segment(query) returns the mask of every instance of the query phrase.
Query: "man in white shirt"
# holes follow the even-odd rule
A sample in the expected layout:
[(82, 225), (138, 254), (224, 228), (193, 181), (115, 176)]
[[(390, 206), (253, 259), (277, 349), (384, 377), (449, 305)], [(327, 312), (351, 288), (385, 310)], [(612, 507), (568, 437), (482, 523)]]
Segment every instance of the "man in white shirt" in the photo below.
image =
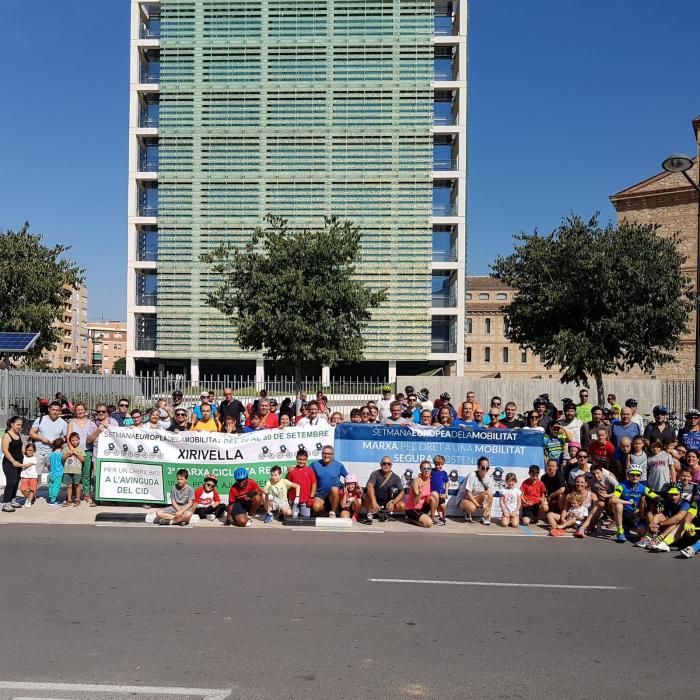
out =
[(48, 411), (48, 415), (43, 416), (35, 420), (29, 432), (29, 440), (36, 442), (36, 465), (38, 478), (40, 479), (45, 467), (48, 467), (49, 457), (51, 453), (53, 441), (60, 437), (66, 437), (67, 433), (67, 423), (61, 416), (61, 405), (58, 401), (54, 401), (49, 404)]
[(390, 414), (383, 422), (383, 424), (391, 426), (405, 426), (411, 424), (411, 420), (407, 418), (402, 417), (402, 412), (403, 408), (400, 401), (395, 401), (391, 403), (390, 410)]
[(318, 402), (314, 400), (312, 400), (307, 403), (307, 415), (296, 422), (296, 427), (327, 426), (327, 420), (326, 416), (320, 413)]
[(631, 410), (632, 414), (632, 422), (638, 425), (640, 434), (643, 434), (645, 426), (641, 415), (637, 413), (637, 409), (638, 403), (636, 399), (632, 398), (628, 398), (625, 402), (625, 406)]
[(564, 404), (564, 417), (558, 421), (559, 425), (567, 429), (572, 434), (572, 440), (580, 444), (581, 444), (581, 431), (583, 424), (581, 420), (576, 415), (576, 405), (572, 402)]

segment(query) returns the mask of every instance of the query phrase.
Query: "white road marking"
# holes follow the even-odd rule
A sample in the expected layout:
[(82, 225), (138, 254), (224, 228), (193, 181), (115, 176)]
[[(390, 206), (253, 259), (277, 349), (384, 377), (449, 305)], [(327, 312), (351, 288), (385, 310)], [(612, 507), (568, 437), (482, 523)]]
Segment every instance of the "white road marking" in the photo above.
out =
[(176, 696), (198, 696), (205, 700), (226, 700), (231, 694), (231, 689), (206, 689), (175, 687), (123, 686), (111, 685), (87, 684), (55, 683), (43, 683), (0, 681), (0, 689), (31, 691), (95, 693), (107, 693), (123, 695), (153, 695)]
[(385, 530), (379, 530), (371, 529), (354, 531), (346, 530), (335, 530), (330, 528), (326, 529), (314, 527), (295, 527), (291, 526), (286, 528), (287, 530), (295, 532), (313, 532), (319, 534), (324, 533), (359, 534), (384, 534)]
[(601, 585), (582, 585), (560, 584), (531, 583), (494, 582), (472, 581), (430, 580), (412, 579), (376, 578), (367, 578), (369, 582), (384, 583), (412, 584), (454, 585), (465, 586), (506, 587), (540, 588), (551, 589), (606, 590), (634, 590), (630, 587), (624, 587)]

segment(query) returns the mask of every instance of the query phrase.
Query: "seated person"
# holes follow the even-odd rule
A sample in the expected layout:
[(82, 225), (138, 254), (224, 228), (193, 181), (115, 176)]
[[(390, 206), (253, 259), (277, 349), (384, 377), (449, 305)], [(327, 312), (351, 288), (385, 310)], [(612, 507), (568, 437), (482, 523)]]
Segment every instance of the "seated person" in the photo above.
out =
[(659, 496), (641, 483), (642, 470), (636, 466), (630, 466), (627, 470), (627, 479), (620, 482), (615, 490), (612, 501), (614, 509), (615, 521), (617, 528), (616, 542), (623, 543), (631, 536), (637, 539), (644, 534), (646, 527), (643, 517), (642, 499), (656, 500)]
[(240, 527), (250, 527), (257, 512), (261, 506), (263, 501), (259, 485), (253, 479), (249, 479), (249, 471), (245, 468), (238, 468), (234, 473), (235, 482), (229, 493), (229, 503), (226, 510), (226, 520), (224, 524), (228, 526), (234, 525)]
[(358, 521), (357, 520), (362, 508), (363, 496), (362, 490), (358, 485), (356, 475), (350, 474), (344, 478), (344, 486), (341, 490), (340, 513), (340, 518), (350, 518), (354, 521)]
[(294, 491), (294, 497), (293, 504), (298, 508), (300, 500), (299, 496), (301, 489), (300, 485), (282, 477), (282, 471), (280, 466), (274, 465), (270, 471), (270, 478), (262, 488), (264, 499), (266, 513), (264, 521), (266, 523), (272, 522), (274, 512), (278, 513), (281, 518), (291, 516), (293, 512), (289, 502), (288, 493), (290, 490)]
[(477, 461), (477, 469), (471, 472), (462, 483), (457, 498), (458, 506), (464, 513), (465, 521), (471, 524), (473, 515), (480, 507), (482, 510), (482, 524), (487, 526), (491, 524), (490, 518), (495, 486), (493, 479), (488, 475), (490, 464), (488, 458), (480, 457)]
[(225, 513), (226, 507), (221, 501), (220, 496), (216, 488), (218, 482), (218, 478), (208, 473), (204, 479), (203, 485), (196, 489), (194, 493), (195, 505), (194, 513), (201, 518), (213, 521), (220, 517)]
[(380, 469), (376, 470), (371, 473), (366, 485), (364, 498), (365, 506), (367, 510), (367, 523), (372, 524), (374, 517), (378, 515), (383, 518), (387, 514), (405, 511), (403, 484), (400, 476), (392, 471), (393, 463), (392, 458), (386, 455), (380, 460)]
[(544, 484), (547, 492), (547, 512), (553, 512), (560, 513), (564, 508), (566, 484), (563, 474), (559, 467), (559, 461), (555, 458), (551, 458), (547, 460), (545, 473), (541, 478), (542, 483)]
[(671, 544), (683, 534), (686, 517), (691, 505), (688, 501), (683, 500), (681, 492), (677, 487), (671, 486), (660, 494), (660, 498), (655, 501), (647, 511), (647, 518), (649, 533), (638, 542), (636, 546), (645, 546), (650, 552), (669, 552)]
[(590, 473), (591, 475), (590, 487), (596, 499), (594, 506), (595, 512), (592, 521), (598, 528), (600, 525), (600, 520), (606, 515), (612, 517), (614, 511), (613, 502), (613, 498), (619, 483), (610, 470), (603, 468), (598, 462), (591, 467)]
[(578, 538), (584, 538), (586, 529), (590, 524), (592, 517), (593, 505), (595, 500), (588, 487), (586, 477), (580, 474), (574, 481), (574, 490), (566, 496), (565, 506), (561, 515), (551, 512), (546, 516), (551, 529), (550, 536), (564, 536), (569, 528), (575, 528), (574, 536)]
[(433, 523), (433, 519), (430, 513), (435, 513), (437, 508), (437, 501), (431, 491), (430, 477), (432, 469), (432, 464), (427, 460), (423, 460), (420, 465), (419, 475), (412, 480), (409, 493), (406, 499), (406, 516), (409, 522), (413, 523), (421, 527), (428, 528), (432, 527)]
[(540, 467), (534, 464), (529, 467), (529, 477), (522, 482), (520, 488), (522, 493), (521, 498), (521, 516), (523, 525), (537, 524), (541, 510), (545, 515), (548, 511), (547, 490), (545, 484), (539, 479)]
[(195, 501), (194, 490), (188, 483), (189, 473), (186, 469), (181, 469), (177, 471), (175, 484), (172, 488), (170, 494), (170, 506), (156, 511), (155, 518), (155, 522), (164, 525), (176, 524), (181, 525), (186, 525), (190, 520), (194, 512), (194, 503)]
[(348, 473), (344, 465), (340, 462), (334, 459), (334, 447), (327, 445), (322, 447), (320, 460), (315, 461), (310, 465), (316, 476), (317, 487), (312, 505), (313, 512), (319, 514), (327, 511), (330, 518), (336, 518), (340, 500), (340, 491), (342, 487), (341, 478), (345, 478)]

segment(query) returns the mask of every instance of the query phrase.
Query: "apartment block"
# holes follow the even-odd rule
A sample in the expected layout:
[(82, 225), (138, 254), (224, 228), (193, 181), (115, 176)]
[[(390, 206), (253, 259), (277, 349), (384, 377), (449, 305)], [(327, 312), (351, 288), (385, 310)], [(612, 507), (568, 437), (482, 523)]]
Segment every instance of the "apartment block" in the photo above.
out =
[(187, 373), (193, 378), (223, 371), (264, 375), (263, 355), (240, 350), (229, 322), (206, 304), (206, 294), (217, 281), (199, 256), (224, 242), (243, 245), (267, 213), (287, 217), (293, 228), (316, 228), (330, 215), (353, 219), (365, 232), (357, 276), (371, 286), (388, 288), (388, 302), (375, 312), (366, 334), (366, 366), (376, 376), (436, 368), (458, 375), (463, 373), (466, 228), (467, 3), (431, 0), (132, 0), (128, 224), (127, 371), (168, 369)]
[(62, 315), (54, 324), (60, 334), (60, 339), (54, 349), (42, 352), (42, 358), (46, 360), (49, 367), (56, 369), (76, 369), (80, 367), (85, 367), (88, 363), (88, 331), (87, 327), (88, 307), (88, 290), (86, 286), (82, 286), (76, 289), (66, 285), (64, 289), (66, 293), (66, 299)]
[(111, 374), (114, 370), (114, 365), (117, 360), (126, 358), (127, 346), (127, 323), (118, 321), (88, 321), (88, 353), (89, 363), (93, 369), (105, 374)]

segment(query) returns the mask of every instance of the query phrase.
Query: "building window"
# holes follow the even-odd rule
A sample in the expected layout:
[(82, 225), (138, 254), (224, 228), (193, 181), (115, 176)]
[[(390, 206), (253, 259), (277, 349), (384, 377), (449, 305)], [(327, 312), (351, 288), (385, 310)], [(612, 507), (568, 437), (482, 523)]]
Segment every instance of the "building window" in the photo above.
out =
[(521, 362), (522, 364), (526, 364), (527, 362), (527, 351), (525, 350), (524, 349), (521, 353)]
[(509, 364), (509, 349), (508, 347), (504, 347), (502, 351), (503, 363), (507, 364), (508, 362)]
[(490, 334), (491, 332), (491, 319), (489, 318), (485, 318), (484, 321), (484, 330), (485, 334)]
[(122, 339), (122, 332), (114, 332), (113, 335), (114, 339)]
[(498, 300), (507, 300), (507, 294), (505, 293), (497, 293), (496, 298)]
[(503, 331), (505, 336), (507, 336), (509, 332), (510, 328), (510, 327), (509, 323), (507, 319), (504, 319), (503, 326)]
[(473, 326), (472, 319), (470, 318), (466, 318), (466, 333), (471, 334), (473, 331)]
[(489, 298), (489, 294), (487, 293), (481, 292), (483, 293), (479, 293), (479, 299), (482, 300), (488, 300)]
[(466, 356), (466, 362), (471, 364), (472, 360), (472, 349), (471, 347), (467, 347), (465, 348)]
[(466, 293), (466, 300), (471, 300), (472, 298), (472, 294), (470, 293)]
[(484, 350), (484, 362), (486, 363), (490, 363), (491, 359), (491, 352), (490, 347), (485, 347)]

